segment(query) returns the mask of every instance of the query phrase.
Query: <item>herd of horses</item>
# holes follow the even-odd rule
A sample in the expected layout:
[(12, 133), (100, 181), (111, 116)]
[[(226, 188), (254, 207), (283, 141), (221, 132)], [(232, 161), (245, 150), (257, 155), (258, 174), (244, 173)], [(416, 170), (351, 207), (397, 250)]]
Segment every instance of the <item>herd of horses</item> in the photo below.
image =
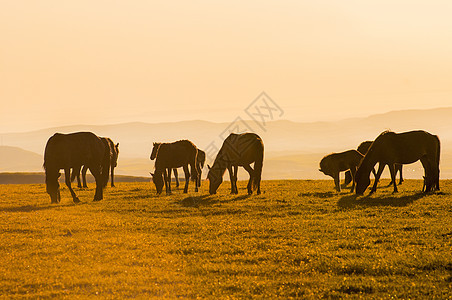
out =
[[(320, 171), (332, 177), (337, 191), (341, 191), (339, 176), (340, 172), (346, 171), (344, 186), (352, 182), (351, 191), (361, 196), (370, 184), (370, 173), (373, 172), (375, 178), (371, 193), (375, 192), (384, 167), (388, 165), (391, 176), (391, 183), (394, 187), (394, 192), (397, 192), (396, 175), (398, 171), (400, 175), (399, 184), (403, 182), (402, 165), (412, 163), (420, 160), (425, 171), (423, 192), (439, 190), (439, 178), (440, 142), (438, 137), (424, 131), (413, 131), (402, 133), (384, 131), (373, 141), (365, 141), (355, 150), (329, 154), (320, 161)], [(114, 169), (117, 165), (119, 150), (119, 143), (115, 144), (110, 138), (100, 137), (90, 132), (79, 132), (67, 134), (55, 133), (47, 142), (44, 155), (44, 162), (46, 189), (53, 203), (60, 202), (59, 180), (60, 170), (64, 170), (66, 184), (75, 203), (80, 202), (71, 185), (77, 177), (78, 187), (86, 187), (86, 173), (88, 168), (96, 181), (95, 201), (103, 200), (103, 191), (111, 176), (111, 186), (114, 187)], [(261, 193), (260, 186), (263, 165), (264, 149), (263, 141), (257, 134), (251, 133), (236, 134), (232, 133), (224, 140), (212, 166), (208, 166), (209, 194), (215, 194), (223, 180), (224, 172), (229, 171), (232, 194), (237, 194), (237, 172), (240, 165), (250, 174), (247, 188), (248, 194)], [(155, 170), (151, 175), (158, 194), (162, 193), (164, 185), (167, 194), (171, 194), (171, 172), (176, 176), (176, 185), (179, 185), (177, 169), (182, 167), (185, 175), (184, 193), (187, 193), (190, 180), (194, 181), (195, 193), (201, 185), (201, 175), (206, 159), (206, 153), (199, 149), (189, 140), (181, 140), (171, 143), (154, 143), (150, 158), (155, 161)], [(379, 163), (378, 171), (373, 168)], [(80, 179), (80, 173), (82, 174), (83, 186)]]
[[(373, 172), (375, 179), (370, 192), (372, 194), (376, 191), (378, 182), (386, 164), (389, 168), (391, 179), (390, 185), (394, 186), (394, 192), (397, 192), (396, 175), (398, 171), (400, 175), (399, 185), (403, 182), (402, 169), (402, 165), (406, 164), (410, 164), (420, 160), (424, 170), (424, 183), (422, 191), (428, 192), (439, 190), (439, 185), (440, 141), (438, 137), (422, 130), (400, 133), (396, 133), (389, 131), (384, 131), (373, 141), (367, 141), (362, 143), (357, 150), (350, 150), (339, 153), (333, 153), (324, 157), (320, 162), (320, 171), (327, 175), (333, 177), (337, 191), (341, 191), (341, 187), (339, 181), (339, 173), (343, 171), (347, 171), (344, 185), (352, 181), (351, 192), (355, 191), (357, 195), (362, 195), (370, 184), (370, 173)], [(377, 163), (379, 164), (377, 172), (374, 168)]]
[[(100, 137), (90, 132), (78, 132), (67, 134), (55, 133), (47, 142), (44, 154), (44, 162), (46, 190), (51, 199), (51, 203), (57, 203), (61, 200), (59, 186), (60, 169), (64, 170), (66, 184), (75, 203), (80, 202), (72, 187), (72, 183), (77, 177), (78, 187), (86, 187), (86, 173), (88, 168), (95, 179), (96, 187), (94, 202), (103, 199), (103, 190), (106, 186), (111, 172), (111, 186), (114, 187), (114, 169), (117, 165), (119, 150), (119, 143), (115, 144), (110, 138)], [(231, 181), (231, 193), (237, 194), (237, 171), (239, 166), (243, 167), (249, 174), (248, 193), (252, 194), (255, 189), (259, 195), (262, 171), (264, 148), (262, 140), (258, 135), (251, 133), (236, 134), (231, 133), (225, 140), (211, 168), (210, 165), (207, 177), (210, 182), (209, 190), (210, 194), (215, 194), (221, 183), (226, 168), (229, 172)], [(171, 143), (154, 143), (150, 159), (155, 161), (155, 170), (151, 175), (158, 194), (162, 193), (164, 185), (167, 194), (171, 194), (171, 173), (174, 172), (177, 187), (179, 185), (177, 168), (183, 167), (185, 175), (185, 182), (184, 193), (188, 193), (188, 186), (191, 178), (195, 183), (195, 193), (201, 185), (201, 175), (205, 162), (206, 156), (205, 152), (197, 148), (191, 141), (181, 140)], [(82, 176), (83, 184), (81, 184), (80, 172)], [(254, 168), (250, 167), (254, 162)]]

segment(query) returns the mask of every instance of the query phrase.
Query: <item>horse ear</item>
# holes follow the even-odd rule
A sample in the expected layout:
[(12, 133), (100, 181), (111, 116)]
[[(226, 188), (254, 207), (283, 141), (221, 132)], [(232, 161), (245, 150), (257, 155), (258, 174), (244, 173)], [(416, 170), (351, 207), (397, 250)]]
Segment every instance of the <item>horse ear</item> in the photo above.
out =
[(153, 178), (154, 174), (150, 172), (150, 174)]
[(210, 170), (212, 168), (207, 164), (208, 169)]
[(119, 147), (119, 141), (116, 145), (116, 147)]
[(58, 173), (57, 179), (60, 178), (61, 174), (62, 173)]
[(322, 169), (319, 169), (320, 172), (323, 172)]

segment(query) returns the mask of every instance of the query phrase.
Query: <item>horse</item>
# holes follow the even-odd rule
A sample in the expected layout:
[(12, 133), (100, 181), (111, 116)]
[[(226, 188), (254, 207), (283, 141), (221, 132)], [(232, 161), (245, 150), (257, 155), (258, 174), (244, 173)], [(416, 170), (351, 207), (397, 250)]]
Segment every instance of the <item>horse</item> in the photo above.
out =
[[(366, 141), (364, 142), (363, 142), (358, 146), (357, 151), (364, 155), (366, 154), (373, 141)], [(403, 183), (403, 177), (402, 173), (403, 165), (401, 164), (395, 164), (395, 168), (396, 176), (398, 171), (400, 177), (399, 184), (399, 185)], [(348, 185), (351, 181), (352, 180), (351, 175), (349, 170), (345, 174), (344, 186)], [(374, 167), (372, 170), (372, 172), (375, 178), (376, 176), (376, 172)], [(393, 183), (392, 180), (389, 184), (390, 187)]]
[[(205, 160), (205, 152), (199, 149), (198, 148), (197, 163), (199, 167), (198, 180), (198, 187), (201, 187), (201, 181), (202, 169), (204, 168)], [(176, 188), (180, 187), (179, 186), (179, 181), (177, 168), (174, 168), (173, 171), (175, 178), (176, 184)], [(172, 174), (168, 175), (171, 176), (171, 175)]]
[(398, 191), (395, 178), (395, 164), (409, 164), (420, 160), (424, 168), (425, 176), (425, 191), (429, 192), (433, 189), (439, 190), (439, 173), (440, 151), (440, 141), (438, 137), (422, 130), (400, 133), (396, 133), (389, 131), (382, 132), (375, 140), (372, 144), (361, 162), (356, 174), (356, 194), (362, 195), (370, 183), (369, 177), (371, 170), (378, 161), (379, 165), (374, 184), (371, 190), (371, 194), (376, 191), (377, 184), (386, 163), (389, 167), (394, 188), (394, 193)]
[[(106, 140), (109, 146), (110, 150), (110, 161), (111, 183), (111, 187), (115, 187), (114, 182), (114, 168), (117, 167), (117, 162), (119, 154), (119, 143), (115, 144), (114, 143), (110, 138), (106, 138), (102, 137), (101, 140)], [(86, 175), (88, 167), (85, 164), (81, 170), (81, 173), (83, 182), (83, 186), (82, 186), (80, 178), (80, 167), (73, 169), (71, 178), (71, 182), (73, 182), (76, 177), (77, 179), (77, 187), (80, 188), (87, 188)]]
[(185, 140), (182, 140), (171, 143), (154, 143), (150, 158), (151, 160), (155, 159), (155, 169), (154, 173), (151, 173), (152, 178), (157, 190), (157, 194), (161, 193), (163, 189), (163, 185), (165, 185), (166, 191), (167, 194), (171, 194), (171, 170), (182, 166), (185, 174), (185, 182), (184, 193), (188, 193), (188, 189), (190, 174), (188, 167), (190, 165), (192, 179), (195, 179), (195, 192), (198, 192), (199, 181), (199, 176), (200, 170), (197, 161), (198, 149), (191, 141)]
[(353, 192), (355, 187), (355, 174), (358, 166), (363, 156), (361, 153), (356, 150), (350, 150), (342, 152), (329, 154), (321, 159), (319, 172), (320, 171), (327, 175), (331, 176), (334, 180), (335, 185), (337, 192), (341, 191), (339, 180), (339, 176), (340, 172), (349, 170), (351, 174), (352, 179), (352, 183), (351, 192)]
[(110, 150), (107, 142), (90, 132), (79, 132), (75, 133), (65, 134), (58, 133), (54, 134), (47, 142), (45, 149), (43, 166), (45, 170), (46, 191), (50, 195), (51, 203), (59, 203), (61, 198), (60, 195), (58, 179), (61, 175), (59, 170), (64, 168), (65, 178), (65, 182), (71, 193), (74, 203), (81, 202), (72, 189), (70, 177), (71, 168), (75, 168), (85, 165), (89, 168), (95, 179), (96, 183), (96, 189), (94, 201), (98, 201), (103, 199), (103, 189), (106, 185), (108, 181), (110, 162)]
[[(262, 139), (257, 134), (251, 133), (236, 134), (231, 133), (224, 141), (213, 163), (212, 167), (208, 166), (209, 170), (207, 177), (209, 180), (209, 193), (214, 195), (222, 182), (224, 173), (228, 168), (231, 184), (231, 194), (238, 194), (237, 183), (237, 174), (238, 166), (242, 166), (249, 174), (250, 176), (247, 187), (249, 195), (253, 193), (253, 190), (257, 189), (257, 194), (261, 194), (260, 186), (263, 163), (264, 151), (264, 147)], [(254, 162), (254, 169), (249, 165)]]

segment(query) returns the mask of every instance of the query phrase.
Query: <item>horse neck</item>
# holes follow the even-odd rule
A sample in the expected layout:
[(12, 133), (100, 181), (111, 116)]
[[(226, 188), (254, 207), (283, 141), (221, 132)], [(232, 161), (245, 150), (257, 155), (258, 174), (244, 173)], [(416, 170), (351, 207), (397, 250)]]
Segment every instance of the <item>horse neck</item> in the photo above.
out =
[(159, 158), (157, 156), (155, 163), (155, 173), (163, 173), (166, 168), (166, 167), (163, 163), (161, 159), (157, 159)]
[(220, 173), (224, 174), (224, 173), (226, 170), (227, 166), (227, 162), (224, 161), (219, 159), (216, 159), (214, 162), (214, 163), (211, 168), (212, 169), (216, 170), (218, 169)]
[(376, 152), (372, 151), (368, 151), (366, 155), (364, 157), (361, 162), (361, 167), (363, 168), (370, 173), (373, 168), (377, 162), (377, 160), (374, 154)]

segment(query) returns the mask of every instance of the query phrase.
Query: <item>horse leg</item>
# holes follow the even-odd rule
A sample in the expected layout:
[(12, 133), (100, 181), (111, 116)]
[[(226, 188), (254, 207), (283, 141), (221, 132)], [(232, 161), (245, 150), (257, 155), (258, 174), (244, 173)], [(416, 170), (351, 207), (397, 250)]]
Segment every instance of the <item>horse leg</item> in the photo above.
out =
[(355, 167), (354, 165), (350, 170), (351, 175), (352, 179), (352, 183), (351, 192), (352, 193), (354, 192), (355, 184), (355, 177), (357, 169), (356, 165)]
[[(195, 192), (198, 192), (198, 190), (200, 174), (198, 170), (198, 166), (196, 162), (196, 157), (195, 157), (192, 162), (189, 163), (192, 177), (193, 178), (195, 179)], [(187, 164), (187, 168), (188, 170), (188, 166)], [(187, 188), (188, 190), (188, 186), (187, 184)]]
[(77, 167), (76, 167), (72, 169), (72, 172), (71, 181), (75, 180), (74, 179), (75, 176), (77, 179), (77, 186), (78, 188), (82, 188), (80, 177), (81, 166)]
[(86, 175), (88, 167), (87, 166), (83, 166), (82, 171), (82, 177), (83, 183), (83, 187), (85, 188), (89, 187), (87, 185), (86, 179)]
[(386, 164), (380, 163), (379, 162), (379, 167), (377, 173), (375, 177), (374, 184), (371, 190), (370, 194), (376, 192), (378, 182), (384, 169), (385, 165)]
[[(88, 166), (89, 169), (92, 175), (94, 176), (96, 184), (96, 190), (93, 201), (99, 201), (103, 199), (103, 180), (100, 168), (100, 166)], [(83, 169), (82, 171), (82, 176), (83, 174)]]
[(235, 194), (238, 194), (237, 179), (238, 181), (238, 165), (234, 165), (233, 168), (234, 176), (234, 180)]
[(201, 187), (202, 175), (202, 169), (200, 164), (197, 164), (198, 178), (198, 187)]
[(232, 165), (228, 165), (227, 168), (229, 173), (231, 186), (231, 194), (235, 194), (234, 181), (233, 167)]
[(114, 180), (114, 168), (115, 167), (111, 166), (111, 187), (115, 187)]
[(244, 169), (248, 172), (250, 177), (247, 186), (248, 194), (251, 195), (253, 191), (252, 188), (252, 183), (254, 176), (254, 171), (251, 167), (250, 165), (243, 165)]
[(183, 169), (185, 176), (185, 182), (184, 193), (187, 193), (188, 191), (188, 187), (190, 179), (190, 174), (189, 170), (188, 165), (184, 165), (183, 168)]
[(176, 184), (176, 188), (178, 188), (180, 184), (179, 183), (178, 173), (177, 168), (174, 168), (173, 171), (175, 178)]
[(372, 168), (372, 172), (374, 176), (375, 179), (377, 172), (376, 174), (375, 168)]
[(170, 195), (171, 193), (171, 173), (172, 169), (170, 168), (166, 168), (168, 169), (164, 169), (164, 180), (166, 192), (167, 195)]
[(420, 160), (424, 168), (424, 181), (425, 191), (426, 193), (430, 192), (432, 187), (431, 185), (433, 173), (435, 173), (436, 172), (432, 172), (427, 156), (424, 156), (420, 158)]
[(394, 188), (394, 189), (393, 193), (397, 193), (398, 191), (396, 181), (396, 168), (395, 164), (389, 164), (388, 166), (389, 168), (392, 181)]
[(333, 177), (335, 185), (336, 190), (337, 192), (341, 192), (340, 182), (339, 171), (335, 173)]
[(399, 172), (400, 179), (399, 181), (399, 185), (403, 183), (403, 181), (404, 181), (402, 172), (403, 166), (402, 164), (397, 164), (397, 168)]
[(79, 198), (76, 195), (71, 186), (71, 170), (70, 168), (66, 168), (64, 169), (65, 175), (65, 182), (73, 198), (73, 202), (76, 203), (80, 202)]

